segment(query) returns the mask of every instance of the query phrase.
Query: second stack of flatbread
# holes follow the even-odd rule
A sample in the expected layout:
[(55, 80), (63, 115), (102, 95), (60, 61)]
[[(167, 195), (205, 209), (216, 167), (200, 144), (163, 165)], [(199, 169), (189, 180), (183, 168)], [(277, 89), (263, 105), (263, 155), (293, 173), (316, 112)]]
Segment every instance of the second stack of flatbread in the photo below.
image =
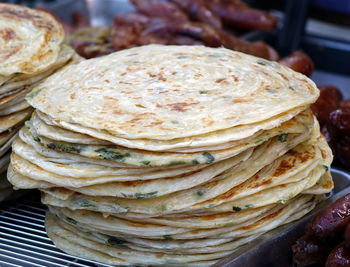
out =
[(276, 63), (222, 48), (150, 45), (122, 51), (101, 58), (91, 59), (63, 69), (36, 87), (27, 99), (36, 110), (14, 142), (8, 176), (10, 182), (17, 188), (39, 188), (42, 192), (42, 201), (49, 206), (46, 222), (47, 234), (59, 248), (71, 254), (114, 265), (209, 266), (231, 253), (238, 247), (253, 240), (263, 233), (301, 217), (312, 209), (334, 185), (329, 172), (332, 154), (309, 107), (317, 99), (319, 92), (313, 82), (304, 76)]
[(18, 131), (23, 125), (24, 121), (29, 118), (33, 110), (25, 100), (26, 94), (41, 81), (68, 63), (72, 58), (75, 53), (72, 49), (63, 44), (64, 36), (64, 32), (61, 25), (48, 13), (16, 5), (4, 4), (0, 4), (0, 112), (0, 201), (11, 195), (12, 190), (9, 183), (6, 180), (6, 171), (9, 160), (9, 154), (7, 154)]

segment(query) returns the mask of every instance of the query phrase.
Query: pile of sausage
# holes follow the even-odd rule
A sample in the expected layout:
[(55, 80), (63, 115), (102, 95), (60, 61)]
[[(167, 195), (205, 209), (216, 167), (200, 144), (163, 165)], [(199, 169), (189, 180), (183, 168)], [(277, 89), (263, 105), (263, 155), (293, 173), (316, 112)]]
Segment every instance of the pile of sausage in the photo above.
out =
[(104, 29), (103, 33), (91, 29), (90, 37), (96, 37), (89, 40), (81, 38), (82, 32), (73, 35), (72, 45), (81, 56), (89, 58), (131, 47), (155, 43), (159, 44), (192, 45), (200, 44), (213, 47), (224, 47), (272, 60), (278, 60), (278, 54), (272, 47), (262, 42), (250, 42), (238, 38), (232, 33), (239, 33), (243, 31), (258, 30), (271, 30), (277, 27), (277, 19), (272, 15), (266, 12), (252, 8), (239, 0), (173, 0), (169, 1), (151, 0), (129, 0), (136, 8), (135, 12), (117, 15), (109, 32)]
[(281, 59), (275, 49), (263, 42), (252, 42), (238, 38), (236, 35), (245, 31), (258, 30), (271, 30), (277, 27), (277, 18), (266, 12), (252, 8), (240, 0), (172, 0), (168, 1), (152, 0), (129, 0), (135, 7), (136, 11), (117, 15), (110, 27), (80, 27), (87, 24), (81, 15), (74, 17), (74, 25), (64, 24), (67, 31), (71, 33), (71, 45), (82, 57), (91, 58), (108, 54), (112, 52), (137, 46), (152, 44), (177, 45), (203, 45), (213, 47), (223, 47), (279, 62), (310, 77), (314, 67), (312, 60), (304, 53), (298, 50), (288, 57)]
[(336, 160), (345, 166), (350, 168), (350, 100), (343, 100), (342, 95), (336, 87), (328, 85), (329, 86), (319, 86), (320, 92), (320, 96), (316, 103), (312, 107), (313, 111), (320, 123), (322, 131), (334, 153)]
[(313, 265), (331, 267), (350, 266), (350, 194), (349, 194), (339, 199), (328, 207), (317, 214), (306, 226), (304, 235), (296, 241), (292, 248), (294, 255), (293, 259), (297, 266), (306, 266)]

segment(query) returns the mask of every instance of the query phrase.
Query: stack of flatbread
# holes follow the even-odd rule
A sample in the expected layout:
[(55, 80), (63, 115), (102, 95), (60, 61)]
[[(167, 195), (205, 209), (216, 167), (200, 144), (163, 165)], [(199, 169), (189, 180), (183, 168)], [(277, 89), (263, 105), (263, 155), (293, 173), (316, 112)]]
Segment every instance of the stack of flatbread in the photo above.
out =
[(42, 201), (49, 206), (46, 222), (48, 235), (58, 247), (71, 254), (114, 265), (209, 266), (260, 235), (278, 226), (298, 219), (310, 211), (334, 187), (329, 171), (332, 154), (309, 107), (319, 96), (318, 88), (308, 78), (276, 63), (222, 48), (150, 45), (122, 51), (104, 57), (87, 60), (61, 70), (36, 87), (27, 99), (36, 110), (14, 142), (8, 178), (16, 188), (39, 188), (42, 192)]
[(6, 171), (9, 160), (9, 155), (8, 151), (19, 129), (23, 124), (25, 120), (29, 118), (33, 110), (25, 100), (25, 95), (42, 80), (69, 62), (74, 54), (72, 49), (62, 44), (64, 37), (64, 33), (60, 24), (50, 15), (44, 12), (16, 5), (0, 4), (0, 117), (0, 201), (10, 195), (12, 191), (10, 185), (6, 180)]

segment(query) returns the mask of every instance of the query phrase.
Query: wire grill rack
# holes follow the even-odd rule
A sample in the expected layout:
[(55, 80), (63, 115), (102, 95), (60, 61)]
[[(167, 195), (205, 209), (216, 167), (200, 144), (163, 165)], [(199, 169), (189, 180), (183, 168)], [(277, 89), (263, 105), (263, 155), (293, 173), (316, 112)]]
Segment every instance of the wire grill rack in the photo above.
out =
[(4, 203), (0, 205), (0, 267), (7, 267), (61, 267), (65, 266), (76, 267), (106, 267), (111, 265), (107, 265), (71, 256), (59, 250), (55, 246), (47, 236), (44, 225), (46, 207), (40, 203), (39, 195), (34, 191), (31, 197), (24, 196), (20, 199)]

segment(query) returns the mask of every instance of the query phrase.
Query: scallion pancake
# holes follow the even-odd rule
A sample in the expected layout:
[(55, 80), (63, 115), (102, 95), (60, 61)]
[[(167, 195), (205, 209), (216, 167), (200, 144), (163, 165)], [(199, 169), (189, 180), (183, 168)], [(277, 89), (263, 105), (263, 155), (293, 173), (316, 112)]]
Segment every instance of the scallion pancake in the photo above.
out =
[(0, 4), (0, 31), (2, 32), (0, 40), (0, 47), (2, 47), (2, 52), (0, 58), (1, 63), (0, 70), (0, 75), (8, 76), (17, 73), (26, 73), (28, 74), (37, 73), (51, 65), (56, 61), (60, 50), (60, 45), (63, 41), (64, 37), (64, 32), (62, 27), (54, 18), (54, 17), (46, 12), (32, 9), (17, 5)]

